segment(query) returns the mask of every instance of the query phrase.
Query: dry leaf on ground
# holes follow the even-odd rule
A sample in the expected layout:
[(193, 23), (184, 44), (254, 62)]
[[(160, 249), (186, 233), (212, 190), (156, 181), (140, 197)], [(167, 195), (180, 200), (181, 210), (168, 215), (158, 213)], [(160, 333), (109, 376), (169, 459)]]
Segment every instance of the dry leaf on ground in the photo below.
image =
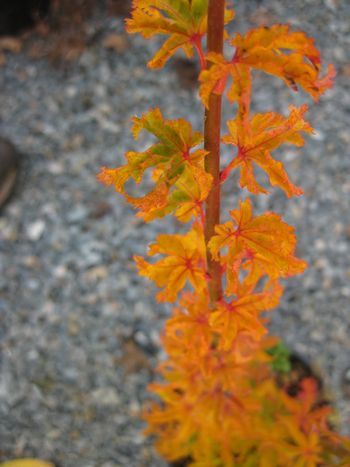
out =
[(11, 37), (2, 37), (4, 38), (0, 38), (0, 50), (9, 51), (15, 53), (16, 53), (20, 52), (22, 45), (21, 41), (15, 38)]

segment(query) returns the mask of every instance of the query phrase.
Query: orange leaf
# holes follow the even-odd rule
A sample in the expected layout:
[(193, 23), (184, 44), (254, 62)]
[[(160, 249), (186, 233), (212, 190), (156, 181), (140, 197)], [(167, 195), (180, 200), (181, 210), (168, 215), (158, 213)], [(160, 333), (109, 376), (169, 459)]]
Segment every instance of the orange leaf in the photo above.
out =
[(228, 126), (230, 134), (223, 137), (223, 142), (227, 144), (231, 144), (237, 147), (238, 151), (237, 155), (222, 173), (221, 178), (223, 182), (231, 170), (238, 167), (240, 168), (240, 185), (242, 188), (246, 187), (250, 192), (256, 194), (268, 192), (258, 184), (255, 178), (253, 168), (253, 162), (268, 174), (271, 185), (277, 185), (284, 191), (288, 197), (295, 195), (300, 195), (304, 192), (290, 181), (282, 163), (272, 158), (271, 152), (284, 143), (293, 144), (297, 146), (302, 146), (305, 142), (300, 132), (313, 133), (311, 126), (302, 118), (308, 107), (304, 105), (299, 108), (290, 106), (290, 113), (287, 118), (279, 114), (272, 112), (261, 114), (257, 114), (250, 120), (248, 128), (239, 117), (233, 120), (228, 120)]
[[(148, 64), (149, 68), (159, 68), (163, 67), (166, 61), (179, 49), (183, 49), (185, 53), (188, 57), (192, 57), (194, 47), (200, 46), (201, 39), (207, 31), (207, 20), (208, 0), (195, 0), (191, 1), (175, 0), (134, 0), (133, 4), (132, 17), (126, 20), (128, 33), (140, 33), (144, 38), (148, 39), (157, 34), (170, 36)], [(225, 24), (233, 18), (233, 11), (225, 10)]]
[(310, 467), (318, 467), (322, 462), (322, 449), (320, 435), (315, 431), (306, 434), (299, 429), (293, 418), (285, 417), (281, 417), (281, 421), (287, 428), (290, 440), (281, 443), (284, 447), (284, 453), (287, 459), (289, 458), (291, 462), (287, 464), (291, 466)]
[(325, 90), (332, 86), (332, 78), (336, 75), (333, 66), (329, 65), (326, 75), (322, 79), (319, 75), (321, 62), (320, 53), (314, 44), (314, 40), (302, 32), (291, 32), (289, 25), (276, 25), (269, 27), (264, 27), (251, 30), (244, 36), (237, 34), (231, 42), (232, 45), (236, 47), (235, 60), (238, 63), (242, 63), (261, 70), (280, 78), (295, 91), (299, 85), (316, 100), (323, 94)]
[(199, 78), (201, 82), (200, 93), (204, 105), (208, 106), (208, 99), (211, 92), (222, 94), (227, 80), (230, 76), (233, 80), (228, 93), (228, 97), (231, 102), (237, 101), (242, 103), (245, 93), (250, 91), (250, 68), (256, 68), (281, 79), (296, 92), (299, 86), (317, 101), (324, 92), (333, 85), (333, 79), (336, 74), (333, 65), (329, 65), (326, 74), (321, 78), (320, 73), (321, 60), (319, 52), (314, 45), (314, 40), (301, 32), (291, 32), (288, 25), (275, 25), (271, 27), (264, 27), (251, 30), (244, 37), (237, 33), (230, 43), (236, 48), (232, 60), (226, 61), (222, 55), (214, 53), (208, 53), (207, 60), (213, 64), (209, 70), (202, 71)]
[[(207, 151), (200, 149), (192, 150), (204, 140), (201, 132), (194, 132), (190, 124), (185, 119), (165, 120), (162, 115), (160, 110), (156, 108), (144, 114), (140, 118), (134, 117), (132, 131), (135, 138), (137, 139), (141, 131), (145, 130), (155, 136), (159, 141), (142, 152), (131, 151), (126, 154), (127, 164), (114, 169), (102, 168), (98, 176), (99, 180), (108, 185), (114, 185), (116, 190), (124, 195), (131, 204), (140, 210), (139, 215), (147, 221), (152, 220), (157, 217), (162, 217), (170, 212), (179, 208), (186, 202), (201, 203), (206, 197), (210, 188), (211, 178), (204, 171), (204, 161)], [(155, 185), (145, 196), (135, 197), (125, 193), (124, 185), (131, 179), (139, 184), (148, 168), (154, 172), (152, 178)], [(178, 217), (186, 222), (193, 214), (198, 215), (198, 210), (192, 205), (179, 212)]]
[(164, 287), (163, 291), (158, 293), (157, 298), (160, 301), (175, 302), (177, 294), (185, 285), (187, 280), (199, 294), (203, 293), (207, 286), (205, 263), (205, 248), (203, 232), (197, 223), (193, 227), (187, 234), (183, 235), (178, 234), (172, 235), (164, 234), (158, 235), (156, 243), (150, 246), (149, 255), (162, 254), (167, 256), (154, 264), (147, 263), (142, 257), (135, 256), (134, 258), (139, 269), (140, 274), (153, 280), (158, 287)]
[(203, 294), (199, 297), (192, 293), (183, 293), (180, 302), (180, 307), (173, 309), (173, 315), (166, 323), (165, 334), (163, 338), (164, 348), (168, 355), (172, 355), (172, 359), (181, 358), (191, 359), (198, 362), (199, 356), (207, 352), (211, 345), (213, 337), (213, 331), (209, 323), (211, 311), (209, 307), (209, 302), (207, 294)]
[(236, 299), (228, 303), (223, 301), (219, 302), (210, 316), (210, 324), (212, 325), (213, 331), (217, 332), (220, 337), (220, 346), (227, 350), (231, 348), (234, 341), (239, 333), (243, 333), (247, 334), (256, 341), (260, 341), (262, 337), (267, 331), (259, 319), (259, 315), (262, 311), (266, 311), (277, 306), (282, 292), (282, 288), (278, 283), (274, 283), (271, 289), (269, 283), (263, 292), (254, 294), (249, 291), (238, 295)]
[[(262, 275), (267, 275), (273, 280), (283, 277), (288, 277), (303, 272), (306, 266), (305, 262), (293, 256), (296, 245), (296, 239), (293, 228), (281, 220), (280, 216), (271, 212), (259, 216), (253, 217), (251, 201), (248, 199), (240, 203), (240, 208), (229, 212), (234, 222), (229, 221), (215, 227), (216, 234), (211, 239), (208, 246), (214, 258), (219, 260), (219, 251), (223, 248), (228, 247), (228, 254), (221, 259), (231, 273), (228, 277), (229, 282), (228, 286), (229, 290), (236, 290), (239, 283), (239, 266), (244, 266), (254, 277), (249, 277), (252, 283), (256, 283)], [(240, 259), (237, 266), (237, 255)]]
[(227, 95), (230, 102), (234, 102), (236, 101), (247, 104), (250, 99), (251, 89), (252, 83), (250, 67), (244, 64), (238, 64), (226, 61), (223, 55), (213, 52), (207, 54), (207, 61), (211, 63), (210, 68), (202, 71), (200, 74), (199, 79), (201, 83), (199, 91), (199, 94), (205, 107), (208, 108), (209, 102), (209, 97), (211, 93), (222, 94), (226, 86), (228, 78), (231, 77), (232, 81)]

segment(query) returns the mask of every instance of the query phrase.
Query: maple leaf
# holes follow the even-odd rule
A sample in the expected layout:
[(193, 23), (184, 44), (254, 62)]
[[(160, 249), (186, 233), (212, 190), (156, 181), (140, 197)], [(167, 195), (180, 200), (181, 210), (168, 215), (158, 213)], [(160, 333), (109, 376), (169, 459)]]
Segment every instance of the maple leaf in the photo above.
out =
[[(147, 432), (157, 435), (157, 447), (168, 460), (173, 460), (184, 455), (190, 456), (193, 460), (192, 465), (232, 465), (232, 442), (241, 433), (242, 417), (236, 415), (242, 412), (242, 400), (244, 405), (253, 406), (256, 411), (256, 405), (247, 395), (247, 390), (245, 386), (241, 398), (231, 391), (226, 390), (219, 384), (213, 384), (212, 378), (198, 377), (189, 378), (181, 368), (163, 374), (167, 383), (150, 385), (150, 389), (161, 397), (166, 403), (162, 405), (152, 404), (151, 409), (144, 415), (149, 424)], [(222, 362), (215, 362), (219, 365), (216, 371), (228, 373), (231, 382), (236, 382), (231, 370), (235, 368), (228, 364), (228, 358)], [(220, 462), (221, 456), (224, 456), (225, 462)]]
[(319, 399), (319, 389), (317, 381), (313, 378), (305, 378), (300, 382), (301, 390), (297, 395), (297, 397), (290, 397), (287, 393), (282, 393), (283, 402), (293, 416), (301, 430), (308, 433), (312, 431), (319, 431), (321, 430), (327, 432), (329, 427), (329, 418), (332, 413), (332, 409), (330, 405), (318, 405)]
[(326, 75), (320, 79), (319, 75), (321, 62), (320, 53), (314, 44), (314, 40), (302, 32), (291, 32), (289, 25), (281, 25), (276, 24), (268, 28), (264, 27), (251, 30), (244, 36), (237, 34), (230, 44), (236, 47), (236, 60), (241, 63), (245, 63), (253, 67), (264, 71), (280, 78), (289, 86), (296, 91), (298, 84), (316, 100), (332, 85), (332, 79), (335, 75), (333, 65), (329, 65)]
[(156, 446), (158, 450), (164, 457), (170, 461), (182, 457), (190, 456), (192, 445), (191, 441), (199, 428), (192, 415), (195, 406), (188, 396), (183, 390), (168, 384), (151, 384), (148, 389), (158, 394), (166, 404), (160, 405), (153, 403), (149, 405), (147, 412), (145, 412), (143, 418), (147, 421), (148, 425), (145, 433), (156, 435)]
[(221, 175), (221, 182), (226, 179), (231, 170), (240, 167), (240, 187), (246, 187), (252, 194), (267, 193), (269, 192), (259, 185), (254, 177), (253, 162), (268, 174), (271, 185), (278, 186), (285, 192), (288, 197), (304, 194), (302, 190), (290, 181), (282, 163), (272, 158), (271, 152), (282, 144), (287, 143), (302, 146), (304, 142), (301, 132), (312, 134), (314, 129), (302, 117), (307, 109), (307, 105), (303, 105), (299, 108), (289, 106), (290, 114), (286, 117), (274, 112), (263, 113), (254, 115), (249, 124), (249, 130), (239, 117), (227, 122), (230, 134), (223, 137), (223, 142), (237, 147), (238, 151), (236, 156), (224, 170)]
[(212, 176), (206, 172), (201, 170), (195, 171), (185, 170), (183, 174), (179, 179), (176, 184), (178, 191), (174, 193), (174, 197), (177, 202), (177, 207), (175, 213), (176, 218), (183, 222), (187, 222), (192, 216), (201, 218), (202, 223), (204, 223), (204, 214), (202, 206), (203, 203), (206, 199), (210, 191), (212, 183)]
[[(204, 172), (204, 158), (208, 153), (205, 149), (192, 149), (204, 141), (202, 133), (193, 131), (191, 125), (185, 119), (168, 120), (164, 119), (160, 110), (156, 108), (139, 117), (133, 117), (132, 133), (137, 140), (142, 129), (157, 137), (158, 142), (142, 152), (131, 151), (126, 153), (127, 164), (117, 168), (102, 168), (98, 176), (99, 180), (108, 185), (114, 185), (116, 190), (122, 194), (136, 208), (140, 210), (139, 216), (150, 221), (156, 217), (162, 217), (180, 206), (181, 201), (195, 204), (204, 201), (210, 189), (211, 177)], [(125, 192), (124, 186), (128, 180), (132, 179), (139, 185), (147, 169), (151, 169), (153, 173), (154, 188), (145, 195), (139, 198), (131, 196)], [(180, 220), (188, 220), (192, 214), (197, 215), (199, 211), (193, 206), (188, 206), (178, 213)], [(171, 188), (177, 183), (177, 188), (173, 194)], [(188, 187), (184, 187), (188, 183)]]
[[(198, 49), (201, 48), (201, 39), (205, 34), (207, 30), (207, 20), (208, 0), (133, 0), (132, 18), (126, 20), (127, 30), (130, 33), (140, 33), (144, 38), (148, 39), (157, 34), (166, 35), (170, 36), (164, 43), (160, 49), (148, 63), (149, 68), (159, 68), (163, 67), (167, 60), (179, 49), (183, 49), (187, 57), (192, 57), (194, 48)], [(234, 15), (232, 11), (225, 9), (225, 23), (231, 20)]]
[(213, 331), (209, 323), (210, 316), (211, 312), (208, 295), (205, 293), (200, 296), (188, 292), (184, 292), (181, 297), (179, 307), (174, 308), (172, 317), (167, 320), (164, 335), (162, 340), (166, 353), (172, 357), (170, 358), (174, 361), (185, 358), (186, 360), (195, 362), (199, 360), (200, 355), (205, 355), (212, 344), (213, 336)]
[(146, 262), (143, 257), (135, 256), (134, 258), (139, 269), (140, 274), (153, 280), (158, 287), (163, 287), (164, 291), (157, 293), (157, 300), (162, 301), (175, 302), (177, 294), (185, 285), (187, 280), (199, 294), (203, 293), (207, 287), (207, 281), (205, 257), (205, 246), (203, 233), (201, 228), (198, 224), (194, 224), (191, 230), (186, 235), (176, 234), (161, 234), (157, 236), (156, 243), (152, 244), (149, 249), (149, 255), (162, 254), (167, 256), (153, 264)]
[(204, 224), (204, 213), (202, 205), (209, 193), (212, 183), (212, 176), (203, 170), (198, 168), (185, 166), (183, 172), (175, 183), (173, 191), (169, 194), (167, 204), (157, 209), (155, 204), (148, 209), (142, 209), (144, 210), (137, 214), (147, 222), (157, 217), (162, 217), (168, 213), (175, 211), (175, 215), (180, 222), (188, 222), (192, 217), (199, 217)]
[(309, 433), (305, 433), (300, 429), (292, 418), (286, 417), (281, 417), (280, 419), (287, 429), (290, 440), (281, 443), (284, 448), (284, 454), (290, 461), (287, 465), (291, 467), (293, 466), (304, 467), (318, 467), (322, 462), (322, 448), (320, 436), (318, 432), (312, 431)]
[(250, 284), (255, 284), (263, 275), (267, 275), (273, 281), (281, 277), (285, 278), (303, 272), (306, 266), (305, 262), (293, 256), (296, 245), (296, 239), (293, 227), (283, 222), (277, 214), (270, 212), (254, 217), (252, 216), (252, 202), (248, 199), (240, 203), (239, 209), (230, 211), (230, 215), (234, 222), (228, 221), (215, 227), (216, 234), (210, 240), (208, 246), (214, 258), (219, 261), (219, 251), (223, 248), (228, 247), (228, 254), (222, 257), (222, 262), (230, 273), (227, 277), (229, 291), (235, 291), (239, 282), (239, 266), (243, 265), (252, 275), (248, 276)]
[(200, 95), (204, 104), (208, 107), (208, 99), (211, 92), (222, 94), (228, 77), (233, 78), (228, 94), (228, 98), (232, 102), (240, 99), (247, 79), (249, 80), (249, 73), (246, 67), (258, 69), (281, 79), (296, 92), (299, 86), (317, 101), (324, 92), (333, 85), (332, 80), (336, 74), (333, 65), (329, 65), (325, 75), (320, 78), (320, 67), (321, 63), (320, 54), (314, 44), (314, 40), (301, 32), (292, 32), (288, 25), (276, 25), (272, 26), (253, 29), (243, 36), (238, 33), (229, 43), (235, 47), (235, 53), (231, 61), (227, 61), (218, 53), (208, 53), (207, 60), (213, 64), (209, 69), (202, 71), (199, 78), (201, 82)]
[(239, 333), (245, 333), (258, 342), (267, 331), (259, 317), (259, 315), (262, 311), (266, 311), (275, 307), (279, 302), (282, 292), (282, 288), (277, 282), (266, 285), (264, 291), (260, 293), (252, 293), (241, 288), (238, 292), (238, 297), (230, 302), (219, 301), (210, 316), (210, 323), (213, 329), (220, 337), (220, 346), (227, 350), (232, 347), (234, 341)]

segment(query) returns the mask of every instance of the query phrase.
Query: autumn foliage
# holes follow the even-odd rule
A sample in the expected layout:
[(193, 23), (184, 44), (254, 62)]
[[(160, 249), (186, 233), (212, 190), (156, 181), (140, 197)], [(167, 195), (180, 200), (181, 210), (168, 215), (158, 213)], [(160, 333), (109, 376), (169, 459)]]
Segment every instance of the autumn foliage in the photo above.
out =
[[(289, 395), (286, 387), (276, 381), (274, 351), (280, 344), (277, 338), (268, 335), (266, 312), (278, 306), (283, 290), (280, 280), (302, 273), (306, 267), (306, 262), (295, 256), (296, 240), (294, 229), (273, 212), (255, 213), (247, 192), (256, 195), (268, 193), (268, 188), (256, 179), (256, 169), (265, 172), (270, 185), (279, 188), (289, 197), (302, 195), (303, 191), (293, 183), (275, 152), (283, 143), (303, 147), (305, 135), (312, 134), (313, 129), (305, 119), (307, 105), (290, 106), (287, 116), (275, 112), (253, 113), (251, 107), (253, 71), (259, 70), (281, 79), (292, 91), (303, 90), (316, 101), (330, 87), (335, 73), (331, 64), (322, 75), (320, 55), (312, 39), (283, 25), (253, 29), (244, 35), (236, 34), (232, 37), (222, 29), (223, 38), (232, 49), (232, 58), (204, 47), (204, 40), (211, 27), (209, 12), (221, 8), (223, 25), (234, 18), (233, 11), (225, 7), (223, 0), (134, 0), (131, 17), (126, 21), (128, 33), (139, 33), (147, 39), (159, 34), (167, 37), (160, 49), (148, 63), (149, 68), (161, 68), (172, 55), (180, 49), (190, 58), (197, 52), (201, 66), (199, 93), (208, 118), (215, 123), (202, 134), (183, 119), (166, 119), (157, 107), (133, 119), (132, 133), (136, 139), (143, 130), (154, 136), (154, 144), (141, 152), (127, 151), (124, 165), (117, 168), (102, 168), (98, 178), (108, 185), (113, 185), (137, 211), (137, 216), (148, 222), (171, 215), (188, 226), (186, 233), (160, 234), (149, 247), (148, 258), (134, 257), (140, 274), (152, 280), (159, 289), (157, 301), (176, 303), (163, 333), (163, 344), (168, 358), (158, 366), (162, 381), (152, 384), (150, 388), (160, 398), (146, 412), (147, 432), (155, 436), (157, 449), (168, 460), (187, 459), (188, 465), (199, 467), (223, 466), (266, 467), (282, 466), (287, 467), (350, 466), (350, 441), (332, 431), (330, 421), (331, 407), (318, 403), (318, 385), (314, 379), (303, 379), (296, 395)], [(232, 160), (216, 174), (208, 169), (208, 160), (214, 155), (207, 150), (209, 133), (221, 132), (211, 113), (214, 103), (226, 95), (232, 106), (232, 118), (227, 123), (227, 132), (218, 143), (230, 146)], [(214, 190), (226, 183), (233, 183), (230, 175), (236, 171), (243, 196), (229, 213), (228, 221), (215, 225), (214, 232), (208, 239), (208, 227), (213, 221), (208, 201)], [(139, 198), (128, 193), (129, 181), (140, 184), (146, 174), (147, 191)], [(213, 292), (210, 285), (213, 280), (224, 285)], [(220, 213), (220, 206), (216, 200), (216, 210)]]

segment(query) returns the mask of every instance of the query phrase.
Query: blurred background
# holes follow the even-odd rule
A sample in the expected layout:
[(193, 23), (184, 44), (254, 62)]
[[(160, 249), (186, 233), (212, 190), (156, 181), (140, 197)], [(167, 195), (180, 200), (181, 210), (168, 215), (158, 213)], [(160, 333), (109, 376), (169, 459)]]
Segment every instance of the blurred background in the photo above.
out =
[[(148, 245), (159, 232), (174, 232), (184, 228), (169, 218), (146, 226), (114, 191), (99, 184), (95, 177), (101, 165), (118, 166), (126, 150), (142, 150), (153, 140), (145, 134), (137, 143), (130, 136), (130, 118), (158, 105), (167, 118), (188, 118), (196, 129), (201, 130), (203, 111), (197, 95), (198, 63), (186, 60), (181, 52), (159, 72), (146, 69), (146, 64), (157, 48), (158, 40), (146, 41), (138, 36), (126, 36), (123, 19), (129, 14), (130, 4), (127, 0), (1, 0), (0, 7), (0, 422), (0, 459), (35, 456), (45, 458), (62, 467), (164, 466), (153, 450), (151, 442), (143, 437), (139, 413), (148, 396), (145, 387), (154, 377), (153, 368), (162, 356), (159, 335), (169, 309), (154, 302), (154, 286), (137, 275), (131, 256), (145, 253)], [(294, 93), (275, 78), (255, 73), (253, 111), (287, 111), (289, 104), (309, 103), (308, 117), (316, 131), (303, 148), (284, 146), (279, 152), (293, 182), (305, 189), (305, 196), (288, 200), (275, 188), (269, 196), (254, 198), (257, 211), (274, 210), (296, 228), (299, 240), (298, 255), (309, 262), (309, 268), (303, 275), (288, 281), (281, 306), (271, 314), (271, 332), (281, 335), (287, 345), (320, 375), (339, 412), (341, 430), (349, 435), (350, 407), (350, 178), (350, 83), (350, 4), (347, 0), (235, 1), (236, 18), (229, 27), (231, 33), (274, 23), (290, 23), (294, 30), (302, 30), (314, 37), (326, 64), (333, 62), (337, 70), (335, 85), (316, 106), (304, 93)], [(235, 208), (240, 192), (234, 177), (224, 185), (223, 210)], [(224, 106), (225, 119), (232, 118), (234, 109)], [(225, 147), (223, 157), (230, 157), (230, 147)]]

